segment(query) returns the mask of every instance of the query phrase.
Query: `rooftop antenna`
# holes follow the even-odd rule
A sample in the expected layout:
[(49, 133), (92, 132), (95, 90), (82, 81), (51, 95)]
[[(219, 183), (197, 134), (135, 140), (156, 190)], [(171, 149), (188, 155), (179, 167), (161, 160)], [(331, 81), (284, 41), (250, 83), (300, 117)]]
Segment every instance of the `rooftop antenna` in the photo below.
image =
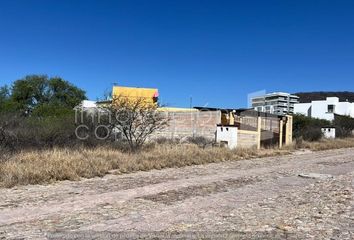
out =
[(192, 109), (192, 100), (193, 102), (192, 96), (190, 96), (190, 109)]

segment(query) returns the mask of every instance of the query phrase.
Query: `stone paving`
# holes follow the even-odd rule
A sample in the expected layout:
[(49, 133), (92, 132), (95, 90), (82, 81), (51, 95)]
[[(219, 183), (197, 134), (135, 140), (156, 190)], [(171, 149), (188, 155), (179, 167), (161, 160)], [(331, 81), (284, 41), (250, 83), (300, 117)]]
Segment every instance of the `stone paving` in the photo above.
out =
[(157, 170), (121, 175), (110, 174), (103, 178), (85, 179), (76, 182), (66, 181), (44, 186), (40, 185), (15, 187), (11, 189), (0, 189), (0, 239), (354, 239), (354, 148), (318, 152), (297, 152), (292, 155), (248, 160), (234, 161), (173, 169)]

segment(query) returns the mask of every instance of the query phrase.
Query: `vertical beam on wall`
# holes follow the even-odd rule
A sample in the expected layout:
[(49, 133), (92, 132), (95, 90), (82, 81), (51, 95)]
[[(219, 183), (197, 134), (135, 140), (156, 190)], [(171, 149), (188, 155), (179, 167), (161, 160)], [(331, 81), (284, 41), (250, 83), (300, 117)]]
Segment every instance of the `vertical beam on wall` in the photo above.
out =
[(195, 117), (193, 113), (194, 112), (190, 112), (191, 116), (190, 114), (191, 120), (190, 118), (191, 122), (191, 126), (192, 136), (194, 139), (195, 135)]
[(173, 121), (169, 121), (173, 123), (170, 125), (171, 140), (172, 139), (174, 139), (176, 126), (175, 115), (175, 113), (169, 113), (169, 112), (166, 114), (171, 115), (171, 120)]
[(217, 124), (221, 124), (222, 123), (221, 118), (222, 118), (222, 114), (221, 111), (218, 111), (216, 115), (215, 113), (216, 119)]
[(257, 149), (260, 149), (261, 147), (261, 133), (262, 119), (259, 115), (258, 117), (257, 126)]
[(290, 122), (289, 129), (289, 144), (292, 144), (293, 140), (293, 116), (289, 116), (289, 119), (291, 123)]
[(229, 125), (234, 125), (235, 121), (233, 112), (230, 112), (229, 115)]
[[(215, 119), (216, 125), (217, 125), (222, 123), (222, 119), (221, 121), (222, 116), (221, 111), (217, 111), (214, 117), (217, 119)], [(214, 132), (215, 137), (215, 141), (216, 141), (217, 135), (217, 131)], [(215, 130), (217, 127), (218, 126), (215, 126)], [(210, 114), (212, 114), (211, 112)]]
[[(203, 135), (204, 132), (202, 130), (199, 121), (200, 112), (196, 112), (195, 114), (194, 123), (194, 133), (196, 136), (201, 135)], [(202, 132), (199, 132), (200, 131)]]
[(293, 125), (293, 117), (289, 115), (287, 115), (286, 130), (285, 144), (287, 145), (292, 143), (292, 139)]
[(194, 112), (191, 112), (192, 116), (191, 121), (192, 119), (192, 133), (194, 138), (196, 134), (195, 133), (196, 127), (195, 126), (196, 122), (196, 118)]
[(278, 122), (280, 122), (279, 127), (279, 148), (282, 148), (283, 142), (283, 121), (282, 119)]

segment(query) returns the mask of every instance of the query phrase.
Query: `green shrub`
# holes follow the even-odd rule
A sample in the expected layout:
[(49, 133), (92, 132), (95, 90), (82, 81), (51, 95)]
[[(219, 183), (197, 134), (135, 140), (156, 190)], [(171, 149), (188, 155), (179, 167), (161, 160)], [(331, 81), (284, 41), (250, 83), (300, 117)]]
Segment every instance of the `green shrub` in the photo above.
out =
[(354, 118), (349, 117), (351, 116), (344, 116), (335, 114), (335, 120), (334, 118), (333, 124), (336, 128), (336, 136), (339, 137), (349, 137), (353, 135), (354, 127)]
[(329, 121), (320, 119), (313, 118), (298, 114), (295, 114), (293, 120), (293, 136), (295, 139), (300, 141), (301, 139), (307, 141), (317, 141), (321, 139), (323, 135), (322, 130), (321, 132), (321, 127), (330, 125), (331, 124)]
[(75, 133), (75, 128), (74, 115), (72, 114), (63, 115), (55, 117), (52, 116), (48, 117), (34, 117), (36, 116), (26, 117), (15, 114), (7, 114), (0, 117), (0, 147), (14, 150), (29, 147), (34, 147), (38, 148), (58, 146), (70, 146), (76, 140)]

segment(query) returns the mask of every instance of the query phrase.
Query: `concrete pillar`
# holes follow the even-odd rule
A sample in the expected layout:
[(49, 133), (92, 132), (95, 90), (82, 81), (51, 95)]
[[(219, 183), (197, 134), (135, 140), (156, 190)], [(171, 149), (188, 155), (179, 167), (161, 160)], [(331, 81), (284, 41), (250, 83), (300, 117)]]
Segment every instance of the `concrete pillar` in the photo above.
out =
[(292, 143), (293, 127), (293, 117), (289, 115), (285, 116), (287, 117), (286, 127), (285, 144), (287, 145)]
[(260, 149), (261, 147), (261, 133), (262, 119), (259, 115), (258, 117), (257, 126), (257, 134), (258, 132), (257, 139), (257, 149)]
[(279, 125), (279, 148), (282, 148), (283, 142), (283, 121), (281, 118)]
[(235, 121), (233, 112), (230, 112), (229, 115), (229, 125), (234, 125)]
[(193, 137), (197, 136), (198, 134), (198, 124), (199, 116), (199, 112), (193, 113), (194, 116), (193, 121)]

